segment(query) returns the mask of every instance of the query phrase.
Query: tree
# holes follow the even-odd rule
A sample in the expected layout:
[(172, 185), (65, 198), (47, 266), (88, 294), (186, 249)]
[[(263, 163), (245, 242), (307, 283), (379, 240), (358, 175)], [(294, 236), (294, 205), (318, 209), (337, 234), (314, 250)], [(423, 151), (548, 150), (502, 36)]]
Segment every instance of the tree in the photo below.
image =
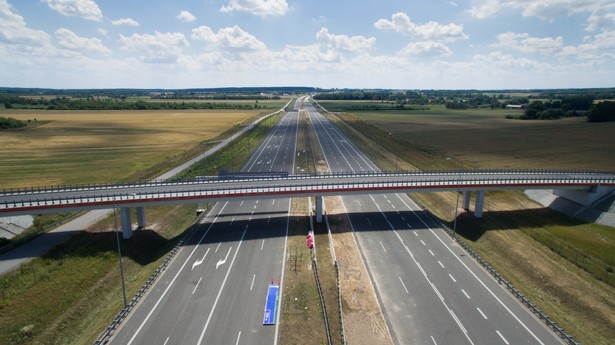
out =
[(611, 101), (604, 101), (606, 102), (601, 102), (593, 105), (590, 110), (588, 114), (588, 122), (598, 122), (615, 121), (615, 102)]

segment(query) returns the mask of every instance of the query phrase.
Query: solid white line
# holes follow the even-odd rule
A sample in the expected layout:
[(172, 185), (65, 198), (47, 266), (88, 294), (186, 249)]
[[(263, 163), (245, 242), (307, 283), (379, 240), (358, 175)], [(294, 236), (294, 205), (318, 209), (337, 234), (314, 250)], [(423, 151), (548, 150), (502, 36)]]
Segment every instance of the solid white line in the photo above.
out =
[[(434, 230), (430, 228), (424, 220), (414, 211), (412, 211), (415, 215), (430, 231), (448, 250), (470, 273), (489, 293), (496, 301), (502, 305), (507, 312), (537, 341), (540, 345), (545, 345), (529, 328), (528, 326), (523, 323), (493, 291), (471, 270), (453, 251), (435, 232)], [(400, 197), (399, 197), (402, 202), (406, 202)], [(410, 199), (414, 204), (418, 209), (418, 206)], [(412, 210), (409, 205), (405, 205)]]
[(132, 337), (127, 344), (128, 345), (132, 344), (132, 343), (156, 309), (171, 287), (200, 244), (213, 226), (218, 218), (218, 216), (223, 210), (227, 206), (228, 202), (225, 202), (224, 206), (220, 210), (208, 228), (183, 264), (178, 271), (165, 290), (148, 314), (145, 319), (134, 333)]
[(400, 282), (402, 285), (407, 294), (409, 294), (409, 292), (402, 280), (401, 277), (398, 277)]
[(476, 309), (478, 310), (478, 311), (482, 316), (486, 321), (488, 319), (486, 315), (480, 310), (481, 309), (477, 307)]
[(241, 332), (240, 330), (236, 341), (236, 345), (239, 344), (240, 336), (241, 336)]
[(260, 250), (262, 251), (264, 246), (265, 240), (263, 239)]
[(236, 251), (233, 257), (223, 281), (218, 293), (211, 310), (197, 343), (197, 345), (201, 344), (204, 336), (212, 317), (227, 280), (234, 262), (241, 246), (242, 242), (247, 230), (244, 231), (240, 240)]
[(434, 345), (438, 345), (437, 344), (433, 336), (431, 336), (431, 339)]
[(254, 273), (250, 288), (250, 291), (252, 291), (255, 280), (255, 276), (256, 276)]
[(194, 294), (200, 283), (202, 279), (202, 276), (201, 276), (198, 281), (193, 290), (192, 294)]
[(445, 266), (438, 260), (439, 265), (443, 268), (445, 268)]
[(509, 343), (504, 337), (497, 329), (496, 332), (498, 334), (505, 344), (509, 345)]
[(454, 282), (456, 283), (457, 282), (455, 278), (450, 274), (448, 274), (449, 276), (453, 281)]
[(384, 252), (387, 253), (387, 252), (382, 242), (380, 241), (381, 246)]
[(428, 249), (430, 250), (428, 250), (432, 256), (436, 256), (435, 255), (432, 250)]
[(466, 293), (464, 289), (461, 289), (462, 293), (466, 296), (467, 299), (471, 299), (469, 295)]

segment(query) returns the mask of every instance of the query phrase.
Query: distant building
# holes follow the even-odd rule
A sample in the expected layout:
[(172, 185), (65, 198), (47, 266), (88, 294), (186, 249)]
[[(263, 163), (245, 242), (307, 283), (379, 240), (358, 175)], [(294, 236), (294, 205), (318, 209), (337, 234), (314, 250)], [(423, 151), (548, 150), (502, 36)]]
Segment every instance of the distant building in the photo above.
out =
[(508, 104), (507, 106), (506, 104), (506, 109), (524, 109), (524, 105), (520, 105)]

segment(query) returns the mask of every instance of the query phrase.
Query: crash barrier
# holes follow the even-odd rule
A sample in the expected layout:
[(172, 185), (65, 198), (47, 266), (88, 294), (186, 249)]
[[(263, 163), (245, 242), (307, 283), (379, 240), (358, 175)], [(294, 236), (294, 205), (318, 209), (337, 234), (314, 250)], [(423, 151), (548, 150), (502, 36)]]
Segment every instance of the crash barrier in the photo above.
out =
[(136, 306), (137, 304), (156, 280), (168, 266), (170, 262), (176, 255), (185, 239), (189, 238), (197, 228), (194, 224), (199, 224), (205, 217), (211, 209), (212, 205), (208, 205), (207, 209), (201, 214), (193, 224), (193, 229), (184, 235), (173, 248), (161, 264), (144, 284), (137, 292), (130, 301), (116, 316), (94, 343), (94, 345), (98, 345), (107, 344), (123, 321)]
[(312, 252), (312, 267), (318, 292), (322, 308), (325, 327), (327, 338), (327, 344), (332, 345), (331, 331), (327, 312), (323, 293), (318, 275), (316, 258), (315, 249)]
[(507, 290), (553, 331), (556, 334), (569, 345), (581, 345), (581, 343), (576, 342), (573, 337), (569, 334), (553, 320), (534, 304), (510, 283), (501, 276), (492, 266), (470, 247), (465, 242), (462, 238), (428, 210), (421, 205), (422, 210), (435, 222), (444, 229), (446, 233), (468, 253), (495, 278), (498, 283), (505, 286)]

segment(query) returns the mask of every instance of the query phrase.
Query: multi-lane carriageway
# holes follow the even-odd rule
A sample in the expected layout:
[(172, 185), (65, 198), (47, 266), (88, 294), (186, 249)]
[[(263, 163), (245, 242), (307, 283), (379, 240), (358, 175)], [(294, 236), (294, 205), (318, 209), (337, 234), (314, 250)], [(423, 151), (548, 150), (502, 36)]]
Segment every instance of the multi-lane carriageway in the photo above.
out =
[[(132, 313), (112, 342), (120, 344), (168, 344), (201, 343), (224, 344), (273, 343), (278, 342), (277, 327), (263, 327), (261, 323), (267, 284), (274, 280), (282, 279), (290, 197), (341, 195), (364, 259), (395, 342), (400, 344), (556, 344), (560, 341), (506, 292), (451, 240), (441, 229), (422, 213), (405, 192), (412, 191), (554, 188), (586, 188), (597, 185), (615, 185), (615, 177), (611, 174), (563, 171), (494, 171), (381, 173), (369, 159), (325, 118), (306, 102), (306, 108), (332, 174), (315, 176), (274, 176), (244, 179), (214, 179), (179, 183), (158, 182), (97, 186), (77, 186), (49, 189), (12, 190), (0, 193), (0, 214), (15, 214), (51, 212), (67, 209), (88, 209), (116, 207), (142, 207), (152, 205), (219, 201), (205, 221), (193, 235), (145, 298)], [(295, 111), (286, 114), (244, 167), (245, 173), (291, 171), (294, 165), (298, 107), (301, 102), (296, 102)]]

